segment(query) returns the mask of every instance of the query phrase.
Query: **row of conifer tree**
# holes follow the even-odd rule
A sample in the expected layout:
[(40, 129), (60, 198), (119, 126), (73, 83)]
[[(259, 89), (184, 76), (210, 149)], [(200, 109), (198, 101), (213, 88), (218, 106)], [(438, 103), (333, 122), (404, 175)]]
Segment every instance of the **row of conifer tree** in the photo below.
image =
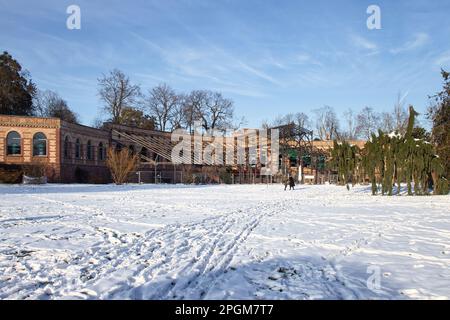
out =
[(330, 167), (338, 172), (338, 184), (348, 186), (363, 182), (368, 178), (371, 185), (373, 194), (391, 195), (400, 193), (402, 183), (406, 183), (408, 195), (426, 195), (432, 193), (438, 195), (446, 195), (449, 191), (449, 184), (445, 175), (445, 166), (441, 158), (436, 154), (434, 146), (423, 139), (414, 138), (413, 133), (414, 125), (417, 114), (411, 105), (409, 111), (409, 119), (406, 133), (402, 135), (398, 132), (386, 133), (380, 130), (372, 136), (362, 149), (348, 143), (335, 141), (331, 156)]

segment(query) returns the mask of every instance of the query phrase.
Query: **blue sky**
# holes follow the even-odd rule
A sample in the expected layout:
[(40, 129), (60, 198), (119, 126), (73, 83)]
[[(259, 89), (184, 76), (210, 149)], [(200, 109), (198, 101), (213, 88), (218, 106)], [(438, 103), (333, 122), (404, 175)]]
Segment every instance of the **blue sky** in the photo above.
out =
[[(379, 111), (391, 110), (399, 93), (420, 112), (425, 112), (429, 96), (442, 88), (440, 68), (450, 69), (450, 0), (370, 1), (358, 0), (323, 1), (225, 0), (95, 1), (44, 1), (0, 0), (0, 50), (7, 50), (29, 71), (40, 89), (49, 89), (59, 92), (80, 116), (83, 123), (89, 124), (99, 115), (101, 103), (97, 95), (97, 78), (112, 68), (120, 68), (146, 91), (159, 83), (164, 82), (181, 91), (196, 89), (218, 90), (234, 100), (237, 116), (246, 116), (249, 126), (257, 126), (263, 121), (290, 112), (309, 112), (324, 105), (331, 105), (339, 114), (350, 108), (357, 110), (369, 105)], [(81, 7), (81, 30), (67, 30), (66, 25), (66, 7), (75, 3)], [(368, 30), (366, 9), (371, 3), (381, 7), (382, 30)]]

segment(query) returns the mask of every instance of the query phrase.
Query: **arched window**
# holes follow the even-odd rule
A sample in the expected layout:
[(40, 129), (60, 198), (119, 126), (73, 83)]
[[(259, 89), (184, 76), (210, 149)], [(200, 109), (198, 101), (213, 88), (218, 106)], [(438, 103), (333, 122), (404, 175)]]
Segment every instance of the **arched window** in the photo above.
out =
[(104, 154), (104, 147), (102, 142), (100, 142), (98, 148), (98, 159), (99, 161), (103, 161), (105, 157)]
[(21, 137), (19, 133), (15, 131), (12, 131), (8, 133), (7, 138), (7, 155), (20, 155), (21, 153)]
[(93, 158), (92, 148), (92, 144), (90, 140), (89, 139), (87, 143), (87, 147), (86, 151), (87, 155), (86, 155), (88, 160), (92, 160)]
[(70, 158), (70, 141), (68, 136), (66, 136), (64, 142), (64, 158), (66, 159)]
[(38, 132), (40, 133), (36, 133), (33, 138), (33, 156), (46, 156), (47, 154), (47, 139), (44, 133)]
[(75, 157), (76, 159), (80, 159), (81, 157), (81, 146), (80, 139), (77, 138), (75, 144)]

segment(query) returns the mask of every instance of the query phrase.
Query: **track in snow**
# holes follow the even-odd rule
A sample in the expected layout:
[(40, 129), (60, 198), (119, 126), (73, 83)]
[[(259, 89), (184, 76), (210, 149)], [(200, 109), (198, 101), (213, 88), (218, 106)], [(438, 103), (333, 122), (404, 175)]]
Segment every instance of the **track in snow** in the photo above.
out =
[[(233, 254), (265, 216), (269, 214), (262, 202), (260, 205), (189, 224), (176, 224), (167, 226), (161, 229), (149, 232), (143, 236), (125, 240), (117, 233), (105, 229), (101, 229), (111, 245), (91, 249), (87, 255), (74, 259), (75, 263), (88, 267), (82, 269), (82, 275), (72, 284), (65, 283), (66, 289), (62, 288), (63, 297), (104, 298), (109, 299), (131, 297), (137, 299), (202, 299), (214, 285), (217, 277), (227, 271), (229, 264), (233, 258)], [(111, 290), (103, 290), (108, 286)]]
[[(294, 192), (283, 192), (279, 186), (228, 186), (200, 188), (156, 188), (138, 186), (124, 190), (113, 186), (82, 188), (71, 186), (49, 186), (45, 188), (1, 187), (6, 191), (0, 195), (0, 299), (59, 299), (64, 298), (97, 299), (308, 299), (409, 298), (444, 298), (450, 296), (447, 283), (450, 278), (448, 197), (372, 197), (363, 186), (351, 191), (331, 186), (304, 187)], [(382, 274), (382, 293), (374, 293), (367, 289), (367, 266), (380, 266)]]

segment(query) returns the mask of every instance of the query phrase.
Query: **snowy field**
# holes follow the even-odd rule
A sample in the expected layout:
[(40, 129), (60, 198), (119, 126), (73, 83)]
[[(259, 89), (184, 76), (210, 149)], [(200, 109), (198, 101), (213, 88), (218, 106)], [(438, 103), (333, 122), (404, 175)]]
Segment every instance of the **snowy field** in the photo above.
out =
[(450, 298), (450, 197), (371, 197), (369, 187), (357, 187), (348, 192), (345, 187), (327, 186), (300, 186), (294, 192), (284, 191), (282, 186), (153, 186), (149, 185), (107, 186), (79, 185), (15, 186), (0, 185), (0, 299), (446, 299)]

